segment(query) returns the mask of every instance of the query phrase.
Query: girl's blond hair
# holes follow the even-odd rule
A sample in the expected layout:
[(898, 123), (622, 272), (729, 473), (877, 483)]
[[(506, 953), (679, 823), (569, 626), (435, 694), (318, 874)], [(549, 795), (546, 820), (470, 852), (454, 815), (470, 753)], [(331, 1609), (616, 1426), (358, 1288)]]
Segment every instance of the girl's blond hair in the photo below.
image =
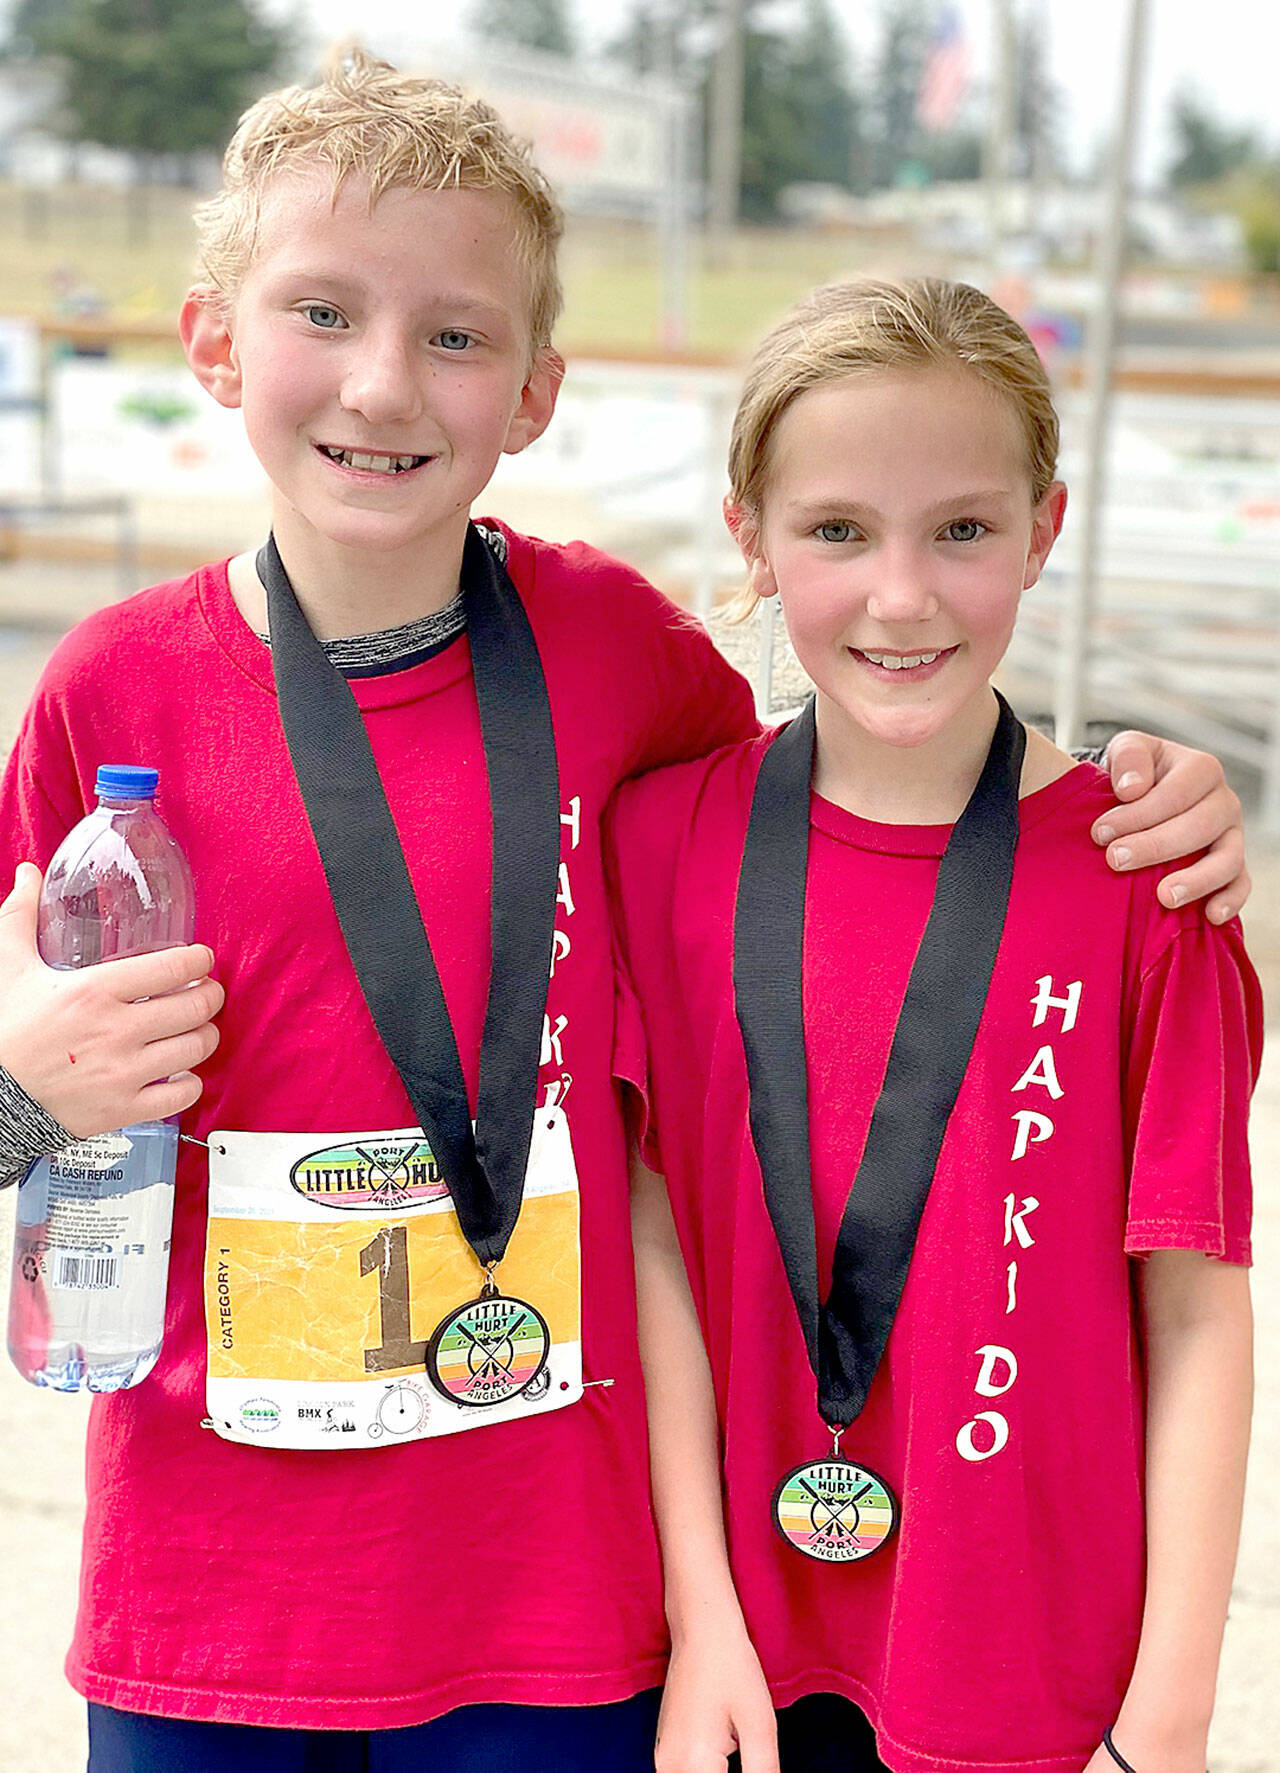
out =
[[(1055, 476), (1060, 431), (1046, 371), (1026, 331), (989, 297), (971, 286), (934, 277), (900, 282), (861, 280), (820, 287), (791, 310), (762, 341), (750, 363), (734, 422), (729, 455), (730, 501), (742, 509), (748, 526), (758, 523), (768, 476), (771, 438), (782, 415), (800, 394), (820, 384), (861, 373), (915, 367), (963, 366), (1012, 403), (1025, 438), (1033, 504), (1042, 501)], [(737, 613), (748, 613), (757, 600), (748, 593)]]
[(564, 222), (561, 209), (547, 181), (532, 162), (528, 145), (512, 137), (492, 107), (444, 81), (408, 76), (354, 47), (336, 53), (318, 86), (291, 86), (263, 96), (243, 115), (224, 157), (222, 191), (196, 209), (200, 261), (206, 275), (224, 300), (233, 301), (256, 250), (264, 190), (277, 174), (318, 165), (331, 174), (334, 191), (352, 173), (367, 181), (370, 203), (391, 186), (430, 190), (456, 188), (500, 191), (512, 200), (518, 246), (529, 273), (531, 334), (534, 348), (547, 346), (563, 300), (555, 260)]

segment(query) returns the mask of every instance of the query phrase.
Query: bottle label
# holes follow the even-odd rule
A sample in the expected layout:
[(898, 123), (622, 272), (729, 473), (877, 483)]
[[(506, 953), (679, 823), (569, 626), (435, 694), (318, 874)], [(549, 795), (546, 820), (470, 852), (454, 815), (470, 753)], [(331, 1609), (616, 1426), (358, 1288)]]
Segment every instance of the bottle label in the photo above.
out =
[(69, 1292), (108, 1292), (123, 1288), (138, 1296), (158, 1297), (162, 1309), (171, 1229), (176, 1128), (162, 1124), (151, 1124), (76, 1142), (35, 1164), (18, 1191), (18, 1227), (23, 1239), (22, 1279)]
[[(226, 1440), (298, 1448), (375, 1447), (447, 1434), (562, 1408), (582, 1397), (579, 1265), (579, 1193), (569, 1128), (562, 1109), (543, 1108), (535, 1119), (523, 1211), (497, 1276), (502, 1292), (524, 1300), (546, 1332), (545, 1352), (530, 1381), (475, 1409), (442, 1389), (428, 1374), (428, 1347), (441, 1321), (475, 1301), (484, 1277), (465, 1239), (429, 1144), (418, 1129), (350, 1134), (210, 1133), (209, 1224), (205, 1272), (205, 1306), (209, 1337), (207, 1399), (210, 1424)], [(483, 1351), (489, 1367), (516, 1368), (515, 1349), (499, 1338)]]
[(90, 1175), (99, 1175), (123, 1163), (133, 1149), (133, 1141), (122, 1132), (106, 1133), (75, 1141), (65, 1147), (50, 1160), (51, 1173), (58, 1176), (74, 1176), (77, 1171)]

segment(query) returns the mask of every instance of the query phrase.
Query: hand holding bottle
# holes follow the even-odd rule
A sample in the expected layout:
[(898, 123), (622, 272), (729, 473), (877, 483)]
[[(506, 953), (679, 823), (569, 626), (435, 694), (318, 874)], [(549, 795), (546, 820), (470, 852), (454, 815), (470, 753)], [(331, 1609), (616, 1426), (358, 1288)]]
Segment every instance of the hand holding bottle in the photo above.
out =
[(196, 943), (73, 970), (51, 968), (40, 958), (36, 943), (37, 908), (42, 884), (40, 870), (27, 862), (19, 866), (12, 891), (0, 905), (0, 1063), (41, 1107), (79, 1138), (138, 1122), (163, 1119), (181, 1112), (197, 1101), (203, 1085), (192, 1069), (213, 1054), (219, 1035), (212, 1021), (225, 1001), (222, 987), (207, 975), (214, 959), (209, 948)]
[[(193, 1099), (184, 1080), (176, 1102), (167, 1103), (151, 1065), (100, 1068), (98, 1042), (65, 1046), (65, 1072), (92, 1071), (87, 1107), (102, 1112), (107, 1099), (119, 1094), (98, 1130), (36, 1160), (18, 1187), (7, 1346), (18, 1371), (36, 1385), (107, 1392), (141, 1383), (159, 1358), (163, 1336), (178, 1140), (177, 1106)], [(191, 1016), (180, 974), (162, 969), (173, 949), (193, 950), (195, 886), (182, 850), (154, 806), (159, 772), (144, 765), (102, 765), (96, 776), (97, 805), (70, 830), (50, 862), (36, 908), (36, 944), (41, 963), (63, 976), (65, 989), (116, 964), (115, 1002), (99, 997), (98, 1009), (165, 1072), (184, 1069), (211, 1050), (210, 1032), (179, 1032)], [(14, 940), (19, 947), (31, 932), (20, 889)], [(157, 983), (172, 995), (148, 998), (147, 987)], [(53, 1051), (54, 1076), (64, 1068), (61, 1052)], [(76, 993), (74, 1023), (88, 1000)], [(202, 968), (209, 951), (193, 951)]]

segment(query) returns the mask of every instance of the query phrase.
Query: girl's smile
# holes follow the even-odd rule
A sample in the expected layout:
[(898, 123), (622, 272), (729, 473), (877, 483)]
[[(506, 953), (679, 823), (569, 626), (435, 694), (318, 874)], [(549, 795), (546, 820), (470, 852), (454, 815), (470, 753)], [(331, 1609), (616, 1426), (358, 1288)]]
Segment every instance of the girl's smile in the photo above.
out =
[(926, 681), (959, 649), (953, 647), (913, 652), (897, 652), (890, 649), (874, 649), (850, 648), (851, 653), (875, 674), (881, 674), (896, 684)]

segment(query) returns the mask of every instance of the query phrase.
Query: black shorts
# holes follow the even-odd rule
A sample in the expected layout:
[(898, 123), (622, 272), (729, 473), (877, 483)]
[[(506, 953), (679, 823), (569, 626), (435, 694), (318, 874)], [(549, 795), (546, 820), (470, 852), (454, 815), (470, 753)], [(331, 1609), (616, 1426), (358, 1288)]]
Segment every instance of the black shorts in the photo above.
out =
[[(864, 1714), (853, 1702), (834, 1694), (822, 1693), (805, 1696), (778, 1712), (779, 1754), (781, 1773), (890, 1773), (877, 1754), (874, 1733)], [(734, 1773), (738, 1773), (736, 1755), (731, 1762)]]

